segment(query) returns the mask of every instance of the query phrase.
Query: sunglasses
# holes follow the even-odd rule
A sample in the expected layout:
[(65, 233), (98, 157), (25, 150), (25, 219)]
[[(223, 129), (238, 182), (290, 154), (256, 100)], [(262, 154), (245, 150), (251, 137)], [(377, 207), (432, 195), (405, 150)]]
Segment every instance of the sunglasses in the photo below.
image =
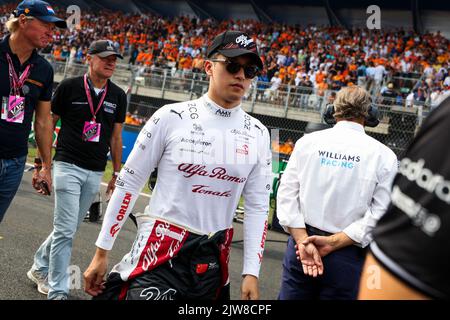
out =
[(238, 73), (241, 69), (242, 67), (244, 70), (244, 74), (247, 79), (252, 79), (256, 77), (259, 73), (259, 69), (257, 66), (253, 65), (242, 65), (239, 63), (235, 61), (226, 60), (220, 59), (210, 59), (210, 61), (215, 62), (222, 62), (226, 64), (226, 69), (229, 73), (234, 74)]

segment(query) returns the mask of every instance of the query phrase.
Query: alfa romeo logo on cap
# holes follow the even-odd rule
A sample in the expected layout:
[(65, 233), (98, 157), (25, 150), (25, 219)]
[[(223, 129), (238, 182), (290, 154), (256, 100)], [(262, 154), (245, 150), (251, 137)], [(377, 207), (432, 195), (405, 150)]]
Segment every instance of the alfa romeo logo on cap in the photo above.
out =
[(250, 38), (250, 40), (246, 35), (242, 35), (240, 36), (235, 39), (236, 43), (242, 45), (242, 46), (246, 47), (250, 44), (253, 43), (253, 39)]

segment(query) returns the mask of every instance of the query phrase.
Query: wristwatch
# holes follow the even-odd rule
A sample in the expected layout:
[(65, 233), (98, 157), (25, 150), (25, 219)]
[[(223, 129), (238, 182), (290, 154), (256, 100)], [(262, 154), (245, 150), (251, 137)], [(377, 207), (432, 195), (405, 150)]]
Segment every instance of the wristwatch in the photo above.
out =
[(115, 170), (112, 174), (112, 177), (117, 177), (118, 176), (120, 172), (116, 171)]

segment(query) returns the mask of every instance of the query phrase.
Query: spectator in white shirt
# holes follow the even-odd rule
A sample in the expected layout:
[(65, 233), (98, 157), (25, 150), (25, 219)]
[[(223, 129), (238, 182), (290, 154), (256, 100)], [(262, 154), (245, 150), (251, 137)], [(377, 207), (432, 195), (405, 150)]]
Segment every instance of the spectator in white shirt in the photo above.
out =
[(279, 299), (356, 299), (365, 255), (365, 248), (371, 240), (371, 230), (389, 205), (391, 183), (397, 171), (397, 159), (395, 154), (387, 147), (364, 132), (364, 125), (371, 102), (371, 97), (367, 91), (357, 86), (346, 87), (339, 91), (334, 102), (336, 124), (334, 128), (308, 134), (298, 140), (282, 177), (277, 197), (278, 218), (281, 225), (290, 235), (283, 263), (282, 281)]
[(374, 69), (374, 77), (375, 87), (375, 91), (377, 91), (380, 89), (383, 78), (387, 73), (387, 72), (384, 66), (380, 64), (378, 64)]
[(296, 74), (295, 83), (296, 86), (299, 86), (301, 81), (303, 81), (303, 79), (308, 75), (302, 71), (298, 71)]
[(414, 99), (414, 93), (415, 92), (411, 91), (406, 98), (406, 107), (411, 107), (411, 108), (413, 107)]
[(311, 55), (310, 62), (310, 69), (314, 69), (319, 66), (320, 60), (316, 51), (313, 55), (312, 57)]
[(445, 90), (439, 87), (437, 87), (431, 94), (430, 98), (431, 100), (430, 106), (431, 110), (432, 110), (439, 106), (444, 99), (450, 95), (450, 91), (449, 90)]
[(287, 59), (287, 57), (283, 54), (278, 54), (277, 57), (277, 64), (280, 66), (284, 66)]
[(366, 84), (366, 89), (370, 92), (372, 88), (374, 83), (375, 69), (373, 62), (369, 62), (369, 67), (367, 67), (366, 72), (367, 81)]
[(276, 97), (276, 94), (282, 82), (281, 78), (279, 76), (279, 72), (276, 72), (275, 74), (270, 81), (271, 83), (271, 84), (270, 88), (266, 89), (265, 93), (264, 93), (266, 101), (274, 97)]
[[(401, 63), (401, 69), (403, 74), (406, 75), (410, 72), (411, 72), (412, 66), (412, 65), (409, 60), (409, 58), (405, 57), (405, 58), (401, 60), (400, 65)], [(429, 73), (429, 70), (428, 71)]]
[(446, 87), (450, 86), (450, 76), (447, 76), (444, 81), (443, 84), (444, 87)]
[(428, 78), (431, 75), (433, 75), (435, 71), (434, 72), (434, 68), (430, 65), (429, 65), (425, 68), (424, 73)]

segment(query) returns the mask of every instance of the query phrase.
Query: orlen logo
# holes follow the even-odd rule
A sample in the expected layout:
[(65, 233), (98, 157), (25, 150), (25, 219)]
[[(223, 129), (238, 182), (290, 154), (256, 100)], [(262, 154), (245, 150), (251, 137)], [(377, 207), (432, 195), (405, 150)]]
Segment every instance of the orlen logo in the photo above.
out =
[(115, 237), (116, 234), (120, 229), (119, 223), (114, 224), (111, 228), (110, 231), (110, 233), (111, 237)]
[(248, 155), (249, 151), (247, 150), (249, 149), (248, 145), (244, 144), (246, 145), (243, 145), (241, 149), (236, 149), (236, 153), (239, 154)]
[(258, 253), (259, 263), (261, 264), (263, 256), (264, 246), (265, 248), (265, 243), (267, 235), (268, 226), (268, 222), (266, 219), (264, 229), (260, 245), (260, 252)]
[(123, 199), (121, 207), (118, 214), (116, 218), (118, 222), (119, 221), (122, 221), (124, 218), (130, 203), (132, 195), (130, 193), (126, 193), (124, 199)]

